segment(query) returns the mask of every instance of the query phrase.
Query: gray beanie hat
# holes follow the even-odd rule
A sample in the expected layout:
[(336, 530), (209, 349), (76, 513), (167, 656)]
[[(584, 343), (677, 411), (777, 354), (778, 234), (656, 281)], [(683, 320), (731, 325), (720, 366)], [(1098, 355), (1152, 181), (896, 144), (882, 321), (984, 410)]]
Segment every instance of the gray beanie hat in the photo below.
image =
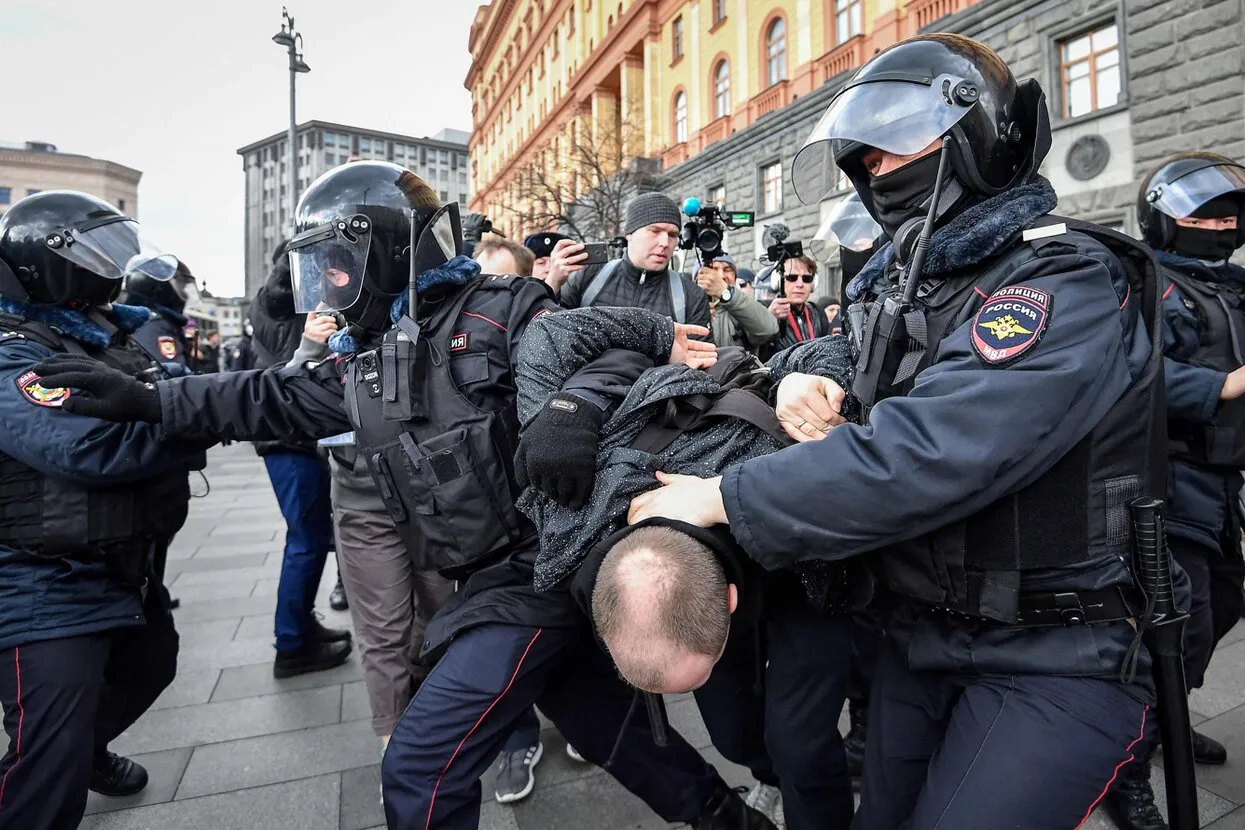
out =
[(678, 227), (681, 223), (681, 215), (677, 206), (669, 197), (657, 192), (651, 192), (636, 196), (627, 204), (625, 219), (624, 233), (629, 234), (653, 224), (670, 224)]

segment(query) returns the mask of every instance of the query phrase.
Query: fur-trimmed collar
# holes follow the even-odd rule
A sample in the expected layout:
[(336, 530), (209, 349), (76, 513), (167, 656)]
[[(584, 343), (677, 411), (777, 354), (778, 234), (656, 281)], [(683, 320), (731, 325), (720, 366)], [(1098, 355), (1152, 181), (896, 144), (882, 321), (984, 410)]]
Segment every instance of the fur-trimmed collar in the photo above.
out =
[[(1006, 247), (1016, 234), (1057, 206), (1057, 196), (1045, 177), (1037, 176), (1029, 183), (1009, 190), (966, 209), (932, 235), (922, 270), (923, 278), (966, 268), (988, 259)], [(850, 283), (846, 292), (849, 299), (855, 301), (882, 281), (894, 257), (893, 246), (888, 243), (875, 254)]]
[[(80, 311), (60, 306), (51, 306), (33, 302), (23, 304), (6, 297), (0, 297), (0, 310), (26, 319), (43, 323), (83, 345), (106, 350), (111, 344), (111, 337), (107, 331)], [(113, 303), (109, 308), (100, 307), (100, 312), (123, 333), (132, 334), (153, 318), (153, 312), (144, 307)]]

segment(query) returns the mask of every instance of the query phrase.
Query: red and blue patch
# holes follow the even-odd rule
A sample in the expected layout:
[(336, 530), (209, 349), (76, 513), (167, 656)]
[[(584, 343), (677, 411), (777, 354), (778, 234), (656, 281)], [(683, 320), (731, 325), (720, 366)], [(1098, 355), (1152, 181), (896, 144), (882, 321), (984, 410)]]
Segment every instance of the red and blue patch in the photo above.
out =
[(1015, 360), (1039, 343), (1049, 324), (1053, 297), (1048, 292), (1021, 284), (1001, 288), (988, 298), (974, 319), (971, 339), (974, 350), (985, 363), (991, 365), (1005, 365)]
[(70, 397), (71, 391), (66, 387), (44, 388), (40, 383), (41, 377), (33, 371), (27, 371), (17, 378), (16, 384), (22, 395), (27, 401), (38, 406), (58, 408)]

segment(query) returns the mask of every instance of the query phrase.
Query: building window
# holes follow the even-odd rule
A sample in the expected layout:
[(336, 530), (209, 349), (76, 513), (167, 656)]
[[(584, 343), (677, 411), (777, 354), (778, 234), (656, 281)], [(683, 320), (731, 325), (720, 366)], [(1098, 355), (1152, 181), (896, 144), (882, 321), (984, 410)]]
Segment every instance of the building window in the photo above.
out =
[(672, 63), (677, 63), (684, 57), (683, 26), (683, 19), (680, 15), (672, 22)]
[(726, 193), (725, 184), (710, 187), (708, 194), (710, 203), (715, 205), (721, 209), (725, 207)]
[(34, 195), (42, 191), (41, 189), (33, 188), (28, 188), (25, 195), (29, 196)]
[(727, 0), (713, 0), (713, 26), (717, 26), (723, 22), (727, 15)]
[(726, 59), (721, 59), (714, 69), (714, 106), (715, 118), (721, 118), (729, 115), (731, 110), (730, 91), (730, 75), (729, 64)]
[(851, 38), (861, 34), (863, 26), (862, 15), (862, 0), (835, 0), (835, 39), (836, 45), (842, 44)]
[(766, 49), (768, 76), (768, 85), (772, 86), (787, 78), (787, 63), (785, 21), (781, 16), (774, 19), (770, 25), (766, 34)]
[(370, 139), (362, 138), (360, 141), (360, 152), (365, 153), (370, 153), (371, 149), (371, 144)]
[(567, 22), (568, 30), (568, 37), (574, 36), (576, 30), (575, 26), (576, 16), (576, 12), (574, 4), (572, 4), (568, 13), (568, 18)]
[(1121, 85), (1118, 28), (1115, 22), (1059, 42), (1064, 118), (1072, 118), (1115, 105), (1119, 100)]
[(11, 187), (0, 187), (0, 204), (7, 204), (11, 203)]
[(674, 123), (675, 143), (680, 144), (685, 143), (688, 139), (688, 126), (687, 97), (685, 92), (680, 91), (675, 95), (674, 106)]
[(124, 212), (126, 208), (125, 199), (123, 198), (119, 198), (117, 208), (122, 212)]
[(449, 201), (449, 193), (445, 190), (441, 190), (439, 194), (440, 196), (440, 200), (443, 204)]
[(761, 172), (762, 184), (762, 197), (761, 212), (766, 215), (780, 212), (783, 208), (782, 175), (782, 166), (779, 160), (762, 168)]

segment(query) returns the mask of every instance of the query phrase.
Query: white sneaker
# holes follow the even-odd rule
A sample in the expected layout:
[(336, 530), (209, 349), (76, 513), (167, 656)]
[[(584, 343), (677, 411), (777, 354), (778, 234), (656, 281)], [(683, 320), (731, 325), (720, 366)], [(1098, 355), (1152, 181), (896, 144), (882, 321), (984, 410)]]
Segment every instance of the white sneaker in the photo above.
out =
[(572, 760), (578, 763), (585, 764), (589, 763), (586, 758), (583, 757), (574, 746), (568, 743), (566, 746), (566, 755)]
[(502, 752), (495, 789), (495, 800), (503, 804), (517, 802), (527, 797), (532, 792), (535, 782), (533, 769), (543, 756), (543, 745), (539, 743), (535, 746), (510, 753)]
[(767, 785), (757, 782), (747, 796), (744, 803), (767, 816), (779, 830), (785, 830), (785, 820), (781, 792), (778, 787)]

